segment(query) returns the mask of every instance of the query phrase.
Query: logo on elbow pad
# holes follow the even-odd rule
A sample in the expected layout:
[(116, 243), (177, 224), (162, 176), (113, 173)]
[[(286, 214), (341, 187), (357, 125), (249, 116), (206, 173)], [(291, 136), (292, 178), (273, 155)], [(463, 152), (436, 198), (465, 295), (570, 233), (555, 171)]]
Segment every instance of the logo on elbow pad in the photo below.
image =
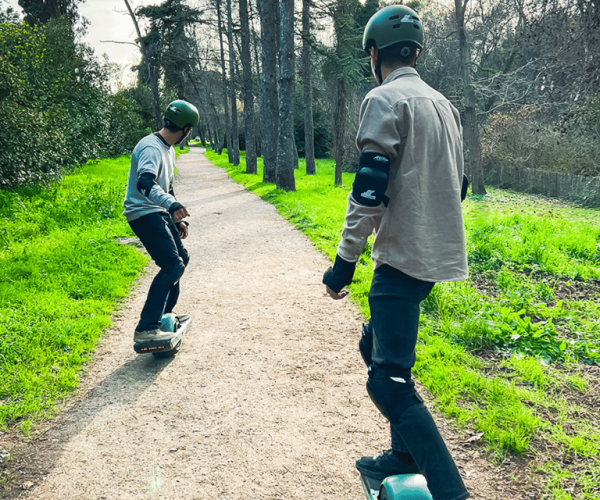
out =
[(375, 156), (373, 159), (373, 161), (382, 162), (388, 162), (388, 159), (382, 156)]
[(375, 194), (375, 190), (368, 190), (362, 193), (361, 192), (361, 197), (368, 199), (375, 200), (376, 198)]

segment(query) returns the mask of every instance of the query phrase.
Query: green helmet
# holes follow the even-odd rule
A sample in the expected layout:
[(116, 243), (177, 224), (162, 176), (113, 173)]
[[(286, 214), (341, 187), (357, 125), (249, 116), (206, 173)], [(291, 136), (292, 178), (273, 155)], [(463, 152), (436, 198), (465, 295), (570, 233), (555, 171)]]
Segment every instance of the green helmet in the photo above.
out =
[(164, 119), (167, 120), (167, 119), (181, 129), (183, 129), (188, 126), (192, 126), (193, 127), (197, 125), (199, 121), (199, 114), (197, 108), (190, 103), (182, 100), (176, 100), (169, 104), (164, 114)]
[(370, 47), (374, 46), (380, 49), (401, 42), (407, 42), (414, 43), (419, 49), (423, 49), (423, 28), (419, 17), (416, 12), (408, 7), (401, 5), (387, 6), (375, 13), (370, 19), (365, 27), (363, 39), (363, 49), (369, 53)]

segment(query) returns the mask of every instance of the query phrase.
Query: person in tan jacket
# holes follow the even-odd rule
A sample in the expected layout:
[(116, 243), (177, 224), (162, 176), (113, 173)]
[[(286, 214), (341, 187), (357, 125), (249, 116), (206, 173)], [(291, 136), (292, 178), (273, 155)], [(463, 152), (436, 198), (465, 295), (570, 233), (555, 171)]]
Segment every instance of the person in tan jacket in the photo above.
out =
[(433, 500), (462, 500), (470, 497), (458, 470), (429, 412), (415, 389), (411, 374), (414, 363), (421, 302), (427, 297), (437, 282), (464, 280), (468, 275), (463, 218), (461, 204), (467, 190), (463, 170), (462, 130), (458, 111), (445, 97), (422, 81), (414, 67), (423, 45), (423, 29), (418, 15), (406, 6), (390, 6), (379, 11), (369, 21), (364, 31), (363, 47), (371, 57), (371, 68), (379, 86), (368, 93), (361, 106), (357, 144), (360, 154), (359, 166), (348, 203), (346, 216), (334, 266), (325, 273), (323, 280), (330, 297), (341, 300), (348, 292), (342, 289), (352, 281), (356, 264), (369, 236), (375, 233), (372, 255), (375, 269), (369, 296), (371, 319), (364, 327), (359, 347), (368, 369), (367, 390), (373, 402), (391, 424), (391, 449), (375, 457), (363, 457), (355, 463), (362, 475), (379, 480), (395, 474), (418, 473), (425, 475)]

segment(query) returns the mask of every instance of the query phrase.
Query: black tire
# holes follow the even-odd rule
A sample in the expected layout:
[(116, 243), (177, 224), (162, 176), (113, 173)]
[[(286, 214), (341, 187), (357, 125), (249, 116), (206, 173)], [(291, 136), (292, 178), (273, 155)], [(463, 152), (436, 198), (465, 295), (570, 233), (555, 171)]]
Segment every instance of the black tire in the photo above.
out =
[(391, 500), (391, 498), (388, 494), (386, 489), (385, 486), (382, 486), (380, 490), (380, 494), (379, 495), (378, 500)]

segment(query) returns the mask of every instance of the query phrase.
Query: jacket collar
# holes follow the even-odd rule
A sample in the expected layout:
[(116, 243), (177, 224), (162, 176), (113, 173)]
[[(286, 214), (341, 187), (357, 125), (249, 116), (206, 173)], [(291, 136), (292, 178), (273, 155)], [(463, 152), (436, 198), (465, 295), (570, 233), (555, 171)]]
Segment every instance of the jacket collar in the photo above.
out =
[(420, 78), (419, 74), (414, 68), (410, 67), (402, 67), (395, 70), (389, 74), (382, 84), (383, 85), (404, 76), (416, 76)]

